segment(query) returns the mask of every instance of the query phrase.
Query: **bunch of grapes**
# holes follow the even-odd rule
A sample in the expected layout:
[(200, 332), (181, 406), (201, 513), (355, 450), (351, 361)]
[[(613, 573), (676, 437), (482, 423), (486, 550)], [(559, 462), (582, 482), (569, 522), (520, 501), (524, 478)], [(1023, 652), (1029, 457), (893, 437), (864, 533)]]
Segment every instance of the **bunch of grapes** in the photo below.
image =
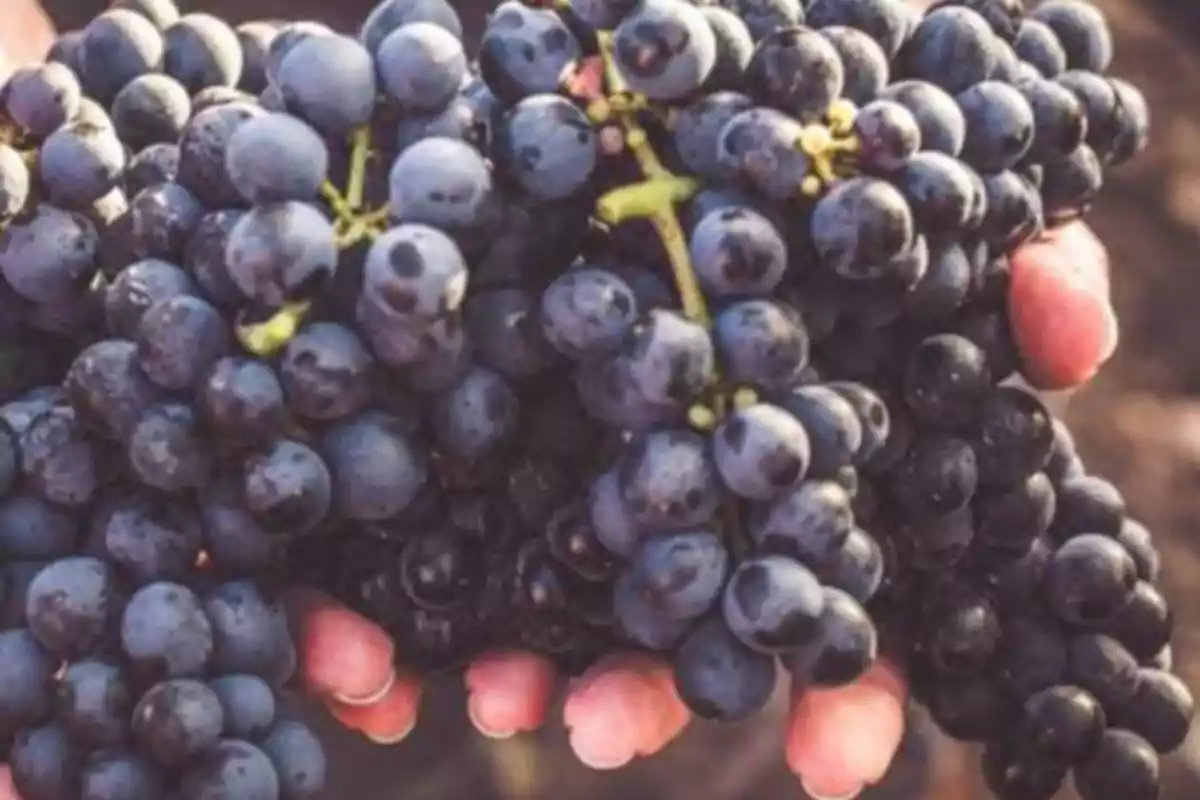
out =
[(919, 14), (899, 0), (639, 0), (570, 0), (546, 6), (501, 2), (473, 55), (446, 0), (382, 0), (352, 36), (313, 21), (228, 23), (160, 0), (119, 0), (83, 29), (60, 36), (47, 63), (17, 71), (0, 94), (1, 347), (0, 526), (4, 632), (0, 633), (0, 725), (24, 800), (315, 797), (326, 772), (318, 741), (283, 706), (296, 655), (278, 593), (291, 585), (317, 586), (386, 627), (408, 667), (438, 673), (498, 646), (531, 649), (578, 673), (617, 650), (642, 649), (670, 659), (681, 698), (706, 719), (740, 720), (765, 706), (782, 663), (797, 689), (853, 683), (881, 656), (898, 664), (945, 733), (984, 745), (983, 773), (999, 800), (1049, 799), (1070, 775), (1085, 800), (1156, 798), (1159, 755), (1180, 746), (1194, 711), (1190, 691), (1170, 670), (1170, 618), (1153, 543), (1112, 485), (1085, 472), (1066, 430), (1024, 385), (1008, 309), (1012, 251), (1088, 211), (1105, 173), (1145, 148), (1149, 114), (1138, 90), (1107, 73), (1113, 44), (1103, 16), (1084, 0), (946, 0)]

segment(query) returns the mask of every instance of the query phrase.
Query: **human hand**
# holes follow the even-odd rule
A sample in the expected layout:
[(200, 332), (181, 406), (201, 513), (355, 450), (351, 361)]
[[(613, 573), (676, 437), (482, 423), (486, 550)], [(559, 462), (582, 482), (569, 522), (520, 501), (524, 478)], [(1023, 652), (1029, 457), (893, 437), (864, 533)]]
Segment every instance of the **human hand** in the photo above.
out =
[[(1020, 250), (1011, 259), (1010, 317), (1026, 376), (1037, 389), (1061, 390), (1085, 383), (1113, 353), (1119, 332), (1110, 303), (1106, 255), (1097, 238), (1078, 222)], [(813, 797), (850, 797), (883, 777), (901, 741), (907, 690), (902, 676), (891, 665), (879, 664), (851, 687), (807, 691), (792, 700), (784, 744), (787, 762)], [(297, 619), (304, 678), (342, 723), (380, 743), (397, 743), (414, 730), (422, 686), (416, 677), (391, 668), (395, 646), (379, 628), (325, 598), (307, 593)], [(655, 658), (629, 655), (612, 657), (569, 686), (563, 713), (573, 750), (583, 763), (596, 769), (612, 769), (657, 752), (681, 734), (690, 716), (674, 689), (670, 667)], [(504, 738), (542, 726), (558, 679), (549, 662), (532, 654), (515, 652), (488, 654), (467, 669), (468, 714), (478, 731), (492, 738)]]

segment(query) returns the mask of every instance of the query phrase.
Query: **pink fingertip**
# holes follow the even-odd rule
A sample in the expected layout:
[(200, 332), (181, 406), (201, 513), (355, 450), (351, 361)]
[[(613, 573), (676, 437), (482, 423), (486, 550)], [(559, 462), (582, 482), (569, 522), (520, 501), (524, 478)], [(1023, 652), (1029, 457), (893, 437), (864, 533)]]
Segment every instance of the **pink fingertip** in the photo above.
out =
[(823, 796), (834, 797), (852, 793), (865, 784), (873, 784), (883, 777), (899, 746), (903, 732), (904, 718), (903, 684), (895, 673), (885, 668), (876, 668), (856, 684), (836, 689), (811, 689), (800, 697), (794, 707), (787, 748), (788, 765)]
[(21, 800), (14, 786), (10, 769), (5, 765), (0, 765), (0, 800)]
[(656, 686), (638, 671), (624, 667), (607, 667), (602, 671), (585, 678), (583, 683), (572, 690), (564, 707), (564, 722), (570, 733), (570, 743), (577, 756), (585, 765), (598, 770), (614, 769), (625, 765), (638, 755), (645, 753), (661, 726)]
[(554, 670), (547, 661), (532, 655), (520, 653), (488, 656), (478, 661), (469, 668), (465, 680), (469, 691), (468, 712), (473, 724), (481, 733), (492, 738), (506, 738), (518, 732), (532, 731), (541, 726), (544, 721), (554, 683)]

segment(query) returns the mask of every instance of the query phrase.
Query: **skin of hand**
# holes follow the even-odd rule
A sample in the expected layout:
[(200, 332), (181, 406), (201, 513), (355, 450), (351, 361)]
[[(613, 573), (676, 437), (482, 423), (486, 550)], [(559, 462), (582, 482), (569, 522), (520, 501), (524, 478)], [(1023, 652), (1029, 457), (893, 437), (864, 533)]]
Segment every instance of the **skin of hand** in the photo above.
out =
[[(1102, 245), (1088, 228), (1077, 222), (1023, 248), (1011, 260), (1010, 317), (1027, 379), (1039, 390), (1071, 389), (1089, 380), (1114, 351), (1118, 338), (1117, 320), (1110, 304), (1107, 259)], [(395, 666), (395, 645), (381, 629), (317, 592), (296, 591), (289, 602), (306, 686), (342, 724), (383, 745), (406, 739), (416, 725), (423, 686), (416, 677)], [(907, 690), (903, 676), (889, 664), (879, 664), (854, 685), (832, 690), (810, 690), (792, 699), (784, 746), (787, 764), (815, 798), (850, 798), (883, 777), (901, 741)], [(662, 750), (684, 730), (690, 715), (675, 692), (669, 666), (651, 657), (616, 655), (569, 686), (562, 713), (574, 752), (586, 766), (612, 770)], [(467, 668), (468, 716), (482, 735), (499, 739), (538, 729), (548, 716), (558, 679), (549, 663), (531, 653), (511, 652), (485, 655)], [(52, 35), (49, 24), (34, 2), (14, 0), (8, 30), (21, 32), (0, 57), (0, 80), (14, 64), (28, 63), (44, 54)], [(0, 766), (0, 800), (19, 800), (7, 766)]]
[[(1076, 222), (1015, 253), (1011, 261), (1010, 315), (1028, 379), (1038, 389), (1060, 390), (1082, 385), (1111, 356), (1118, 338), (1116, 319), (1110, 304), (1106, 251), (1089, 229)], [(792, 699), (785, 739), (786, 761), (812, 796), (819, 798), (850, 798), (883, 777), (901, 741), (907, 689), (902, 675), (889, 664), (879, 664), (854, 685), (831, 690), (810, 690)], [(305, 593), (297, 607), (295, 631), (304, 655), (303, 674), (310, 690), (324, 698), (335, 718), (380, 744), (399, 742), (415, 728), (422, 684), (413, 676), (391, 668), (395, 645), (375, 626), (317, 594)], [(568, 686), (562, 713), (572, 748), (583, 763), (597, 769), (614, 769), (663, 749), (681, 733), (690, 717), (674, 689), (669, 666), (655, 658), (617, 655)], [(474, 726), (487, 737), (504, 738), (539, 728), (548, 716), (558, 680), (548, 662), (529, 653), (511, 652), (485, 655), (467, 668), (468, 714)]]

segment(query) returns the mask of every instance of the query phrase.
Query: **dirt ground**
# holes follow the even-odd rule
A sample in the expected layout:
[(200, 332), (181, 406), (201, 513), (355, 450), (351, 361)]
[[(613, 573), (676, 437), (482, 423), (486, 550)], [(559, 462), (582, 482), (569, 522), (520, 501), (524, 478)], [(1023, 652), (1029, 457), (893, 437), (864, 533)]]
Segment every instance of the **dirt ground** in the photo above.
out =
[[(1167, 593), (1177, 610), (1176, 662), (1190, 686), (1200, 688), (1200, 155), (1200, 6), (1180, 0), (1095, 0), (1110, 16), (1117, 44), (1115, 72), (1135, 82), (1147, 93), (1155, 124), (1150, 151), (1112, 177), (1091, 221), (1111, 252), (1115, 301), (1121, 315), (1123, 338), (1119, 354), (1095, 383), (1074, 398), (1067, 415), (1092, 470), (1113, 479), (1127, 494), (1134, 512), (1154, 528), (1165, 557)], [(435, 687), (427, 699), (420, 730), (400, 748), (377, 748), (329, 730), (335, 784), (328, 797), (379, 800), (402, 797), (408, 800), (559, 798), (602, 800), (624, 796), (712, 800), (795, 798), (800, 792), (782, 769), (778, 726), (771, 722), (691, 731), (661, 757), (614, 775), (594, 775), (575, 765), (565, 753), (563, 732), (555, 729), (531, 738), (493, 744), (466, 734), (461, 697), (453, 687)], [(929, 787), (919, 789), (919, 758), (893, 776), (888, 800), (968, 800), (987, 796), (974, 780), (975, 765), (961, 750), (934, 738)], [(184, 0), (183, 5), (239, 18), (271, 16), (360, 17), (366, 0), (258, 0)], [(1200, 799), (1200, 737), (1194, 734), (1183, 754), (1169, 760), (1163, 800)], [(80, 2), (79, 10), (91, 12), (99, 2)]]

